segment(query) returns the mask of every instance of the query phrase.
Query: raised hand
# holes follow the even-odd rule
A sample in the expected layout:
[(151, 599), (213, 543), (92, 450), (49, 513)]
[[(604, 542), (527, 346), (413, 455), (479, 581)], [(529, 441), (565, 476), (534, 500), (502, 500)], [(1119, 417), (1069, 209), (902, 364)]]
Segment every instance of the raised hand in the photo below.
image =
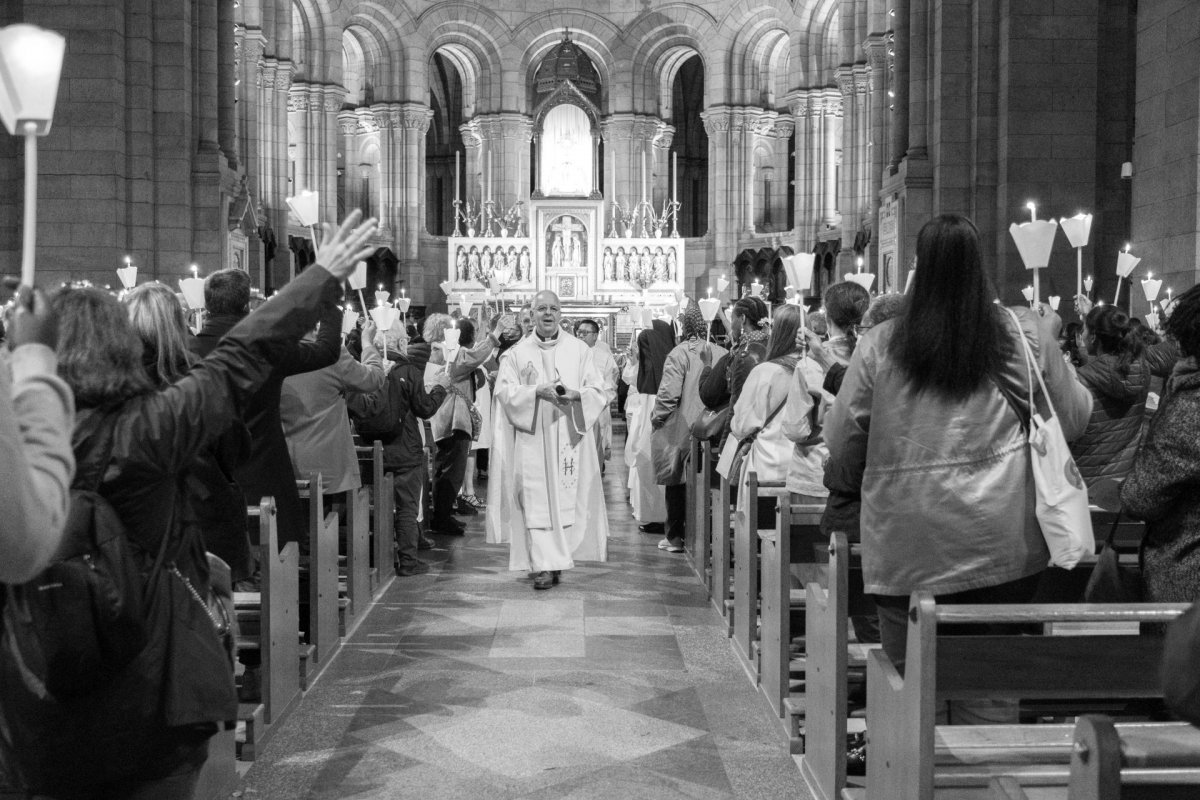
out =
[(377, 229), (377, 219), (371, 218), (360, 224), (361, 211), (355, 208), (338, 227), (330, 223), (322, 223), (322, 239), (318, 248), (316, 262), (340, 280), (346, 279), (353, 271), (357, 262), (366, 258), (374, 252), (375, 246), (367, 244)]
[(9, 324), (7, 340), (10, 350), (25, 344), (43, 344), (55, 350), (57, 343), (57, 319), (52, 315), (49, 304), (40, 290), (32, 289), (28, 286), (21, 286), (18, 292), (15, 312)]

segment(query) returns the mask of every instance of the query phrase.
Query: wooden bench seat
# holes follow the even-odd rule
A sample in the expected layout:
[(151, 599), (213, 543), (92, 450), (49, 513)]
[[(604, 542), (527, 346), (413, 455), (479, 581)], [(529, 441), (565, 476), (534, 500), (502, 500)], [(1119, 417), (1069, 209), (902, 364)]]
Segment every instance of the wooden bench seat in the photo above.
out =
[(370, 522), (369, 530), (371, 561), (369, 569), (369, 578), (372, 598), (378, 598), (394, 578), (394, 502), (393, 475), (384, 468), (383, 447), (381, 442), (375, 441), (369, 445), (360, 445), (355, 447), (364, 486), (368, 491)]
[(1061, 758), (1071, 747), (1060, 726), (1000, 726), (1003, 731), (990, 731), (991, 726), (937, 726), (934, 718), (939, 703), (946, 700), (1049, 698), (1093, 699), (1161, 697), (1156, 668), (1161, 658), (1161, 638), (1149, 634), (1054, 636), (1003, 635), (948, 635), (937, 626), (948, 624), (1045, 624), (1072, 622), (1089, 624), (1166, 623), (1187, 608), (1181, 604), (1070, 604), (940, 605), (926, 592), (913, 594), (907, 638), (906, 673), (902, 678), (883, 650), (872, 651), (868, 660), (868, 721), (867, 798), (926, 800), (935, 796), (986, 796), (992, 776), (1015, 773), (1022, 784), (1053, 786), (1064, 782), (1069, 764)]
[(757, 499), (764, 497), (787, 498), (787, 491), (783, 482), (760, 482), (756, 472), (750, 472), (747, 477), (744, 502), (745, 511), (734, 512), (733, 539), (734, 564), (733, 599), (733, 634), (734, 650), (754, 684), (758, 685), (759, 671), (758, 657), (759, 633), (758, 623), (759, 607), (759, 534), (764, 525), (769, 531), (775, 527), (774, 515), (768, 520), (759, 520)]
[(305, 598), (308, 611), (306, 646), (301, 651), (300, 677), (302, 688), (307, 690), (318, 674), (330, 662), (340, 646), (340, 628), (338, 554), (339, 518), (335, 512), (325, 513), (324, 485), (320, 473), (313, 473), (309, 479), (296, 481), (299, 497), (308, 507), (309, 556), (307, 574), (307, 593)]

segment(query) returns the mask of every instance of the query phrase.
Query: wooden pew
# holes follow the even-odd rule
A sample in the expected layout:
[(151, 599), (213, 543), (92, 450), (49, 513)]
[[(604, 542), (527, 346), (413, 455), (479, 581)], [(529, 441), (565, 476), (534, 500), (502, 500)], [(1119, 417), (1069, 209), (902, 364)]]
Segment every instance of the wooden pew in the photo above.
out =
[[(1200, 797), (1200, 729), (1184, 722), (1115, 723), (1112, 718), (1102, 715), (1083, 715), (1077, 721), (1074, 729), (1068, 786), (1040, 792), (1036, 796), (1066, 800), (1180, 800)], [(1001, 776), (992, 779), (991, 787), (993, 800), (1031, 800), (1035, 796), (1011, 776)]]
[(999, 725), (939, 726), (934, 723), (938, 703), (945, 700), (1049, 698), (1062, 699), (1144, 698), (1162, 696), (1156, 666), (1161, 660), (1162, 638), (1150, 635), (1026, 636), (1001, 634), (968, 636), (938, 635), (938, 624), (1155, 623), (1167, 623), (1188, 608), (1183, 604), (1086, 605), (1080, 604), (938, 605), (927, 592), (913, 594), (908, 628), (906, 674), (902, 678), (882, 649), (871, 652), (868, 659), (868, 718), (867, 799), (928, 800), (937, 793), (949, 796), (986, 796), (988, 783), (998, 775), (1009, 775), (1028, 788), (1065, 785), (1072, 743), (1070, 725)]
[(805, 585), (809, 575), (824, 571), (824, 565), (817, 566), (814, 549), (827, 550), (828, 544), (822, 545), (820, 526), (824, 505), (793, 504), (788, 497), (780, 498), (775, 529), (758, 531), (761, 563), (760, 662), (760, 691), (776, 716), (784, 716), (784, 702), (789, 697), (790, 645), (793, 637), (792, 610), (804, 607), (803, 590), (791, 590), (792, 564), (805, 564)]
[(687, 511), (685, 526), (685, 551), (695, 572), (710, 593), (709, 544), (711, 518), (709, 506), (710, 502), (710, 474), (706, 468), (706, 453), (709, 443), (690, 439), (690, 459), (686, 465)]
[[(392, 489), (391, 474), (384, 469), (382, 444), (376, 441), (363, 445), (356, 445), (356, 453), (364, 486), (369, 491), (370, 537), (370, 560), (369, 577), (372, 597), (378, 597), (394, 576), (392, 555), (388, 547), (394, 544), (394, 535), (391, 531), (394, 496)], [(389, 531), (383, 538), (377, 534), (380, 530)]]
[(264, 497), (259, 506), (252, 506), (247, 509), (252, 522), (258, 526), (257, 544), (261, 552), (261, 593), (235, 593), (234, 598), (239, 627), (238, 650), (253, 649), (261, 653), (260, 679), (261, 695), (259, 702), (239, 704), (239, 720), (245, 723), (245, 739), (238, 756), (244, 760), (253, 760), (272, 727), (286, 717), (300, 698), (299, 673), (299, 629), (298, 544), (290, 541), (280, 553), (278, 546), (275, 503), (272, 497)]
[(371, 520), (369, 488), (364, 486), (345, 493), (346, 516), (345, 557), (346, 566), (344, 575), (347, 602), (341, 628), (342, 636), (348, 636), (355, 625), (362, 620), (372, 600), (371, 585), (371, 569), (370, 532)]
[(733, 560), (732, 551), (731, 506), (730, 502), (731, 494), (730, 484), (726, 478), (720, 477), (719, 482), (711, 489), (711, 548), (712, 578), (710, 596), (718, 611), (726, 619), (726, 635), (732, 637), (734, 632), (734, 621), (732, 591)]
[[(734, 513), (734, 600), (733, 611), (734, 649), (754, 684), (758, 683), (759, 554), (758, 549), (760, 524), (756, 503), (759, 497), (786, 497), (787, 493), (783, 482), (759, 482), (756, 472), (749, 472), (745, 491), (745, 510)], [(773, 527), (774, 518), (766, 523)]]
[[(866, 654), (880, 645), (850, 645), (849, 640), (849, 617), (874, 613), (874, 605), (864, 596), (851, 601), (849, 589), (852, 572), (861, 575), (861, 545), (848, 543), (845, 533), (835, 533), (830, 537), (827, 585), (814, 581), (806, 585), (806, 627), (805, 690), (803, 708), (795, 709), (790, 701), (785, 703), (793, 753), (803, 753), (800, 763), (802, 775), (814, 800), (833, 800), (840, 797), (846, 784), (846, 739), (848, 723), (848, 679), (852, 665), (860, 672), (865, 668)], [(803, 719), (803, 733), (799, 724)]]
[(326, 516), (322, 477), (319, 473), (312, 473), (309, 479), (296, 481), (300, 499), (308, 502), (309, 555), (307, 600), (309, 613), (308, 620), (307, 647), (301, 651), (301, 668), (300, 677), (302, 688), (307, 689), (316, 676), (329, 662), (340, 644), (339, 625), (338, 515), (332, 511)]

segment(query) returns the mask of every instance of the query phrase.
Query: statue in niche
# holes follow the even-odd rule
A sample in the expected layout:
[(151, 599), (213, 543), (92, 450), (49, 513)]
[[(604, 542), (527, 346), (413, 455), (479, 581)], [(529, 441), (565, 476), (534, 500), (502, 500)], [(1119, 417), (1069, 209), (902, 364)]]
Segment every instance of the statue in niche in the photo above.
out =
[(469, 278), (467, 258), (464, 250), (461, 246), (457, 248), (456, 263), (456, 271), (459, 281), (464, 281)]
[(493, 258), (491, 248), (489, 246), (483, 250), (480, 261), (480, 274), (486, 276), (491, 272), (493, 264)]
[(610, 248), (605, 248), (602, 260), (602, 274), (606, 280), (616, 280), (616, 271), (614, 254)]
[(556, 233), (551, 248), (551, 264), (553, 269), (560, 269), (563, 267), (564, 253), (564, 247), (561, 233)]
[(578, 269), (584, 266), (583, 261), (582, 245), (579, 234), (574, 233), (571, 235), (570, 258), (570, 265), (574, 268)]
[(639, 262), (640, 271), (645, 274), (651, 274), (651, 270), (653, 269), (653, 261), (649, 247), (644, 247), (640, 255)]
[(660, 281), (665, 281), (669, 279), (666, 263), (666, 258), (661, 247), (656, 247), (653, 258), (653, 265), (655, 280)]
[(674, 248), (668, 248), (666, 264), (668, 276), (668, 280), (673, 281), (676, 279), (677, 269), (676, 253)]
[(616, 273), (619, 279), (628, 281), (630, 277), (628, 259), (625, 249), (622, 247), (618, 249), (616, 256)]
[(510, 246), (505, 256), (505, 267), (512, 279), (520, 280), (521, 276), (518, 267), (518, 261), (515, 247)]
[(480, 257), (476, 248), (472, 246), (467, 257), (468, 267), (468, 277), (478, 273), (480, 266)]
[(519, 263), (518, 274), (523, 281), (532, 281), (533, 277), (531, 270), (531, 261), (529, 247), (523, 247), (519, 257)]

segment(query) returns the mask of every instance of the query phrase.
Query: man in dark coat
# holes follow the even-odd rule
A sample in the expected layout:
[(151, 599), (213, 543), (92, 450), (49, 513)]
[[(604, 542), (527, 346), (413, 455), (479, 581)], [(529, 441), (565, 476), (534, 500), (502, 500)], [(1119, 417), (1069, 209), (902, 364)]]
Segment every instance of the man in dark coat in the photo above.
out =
[[(315, 341), (301, 341), (288, 348), (276, 362), (268, 379), (246, 406), (244, 420), (252, 438), (249, 458), (235, 468), (235, 476), (244, 493), (247, 505), (257, 505), (264, 496), (274, 496), (277, 510), (279, 547), (295, 540), (303, 550), (307, 549), (307, 518), (300, 503), (292, 464), (280, 420), (281, 387), (285, 378), (323, 368), (336, 362), (340, 353), (341, 310), (337, 307), (341, 288), (331, 283), (322, 301), (319, 331)], [(248, 274), (238, 269), (225, 269), (208, 276), (204, 286), (207, 315), (202, 330), (188, 342), (192, 352), (202, 358), (214, 349), (223, 336), (249, 313), (250, 283)]]

